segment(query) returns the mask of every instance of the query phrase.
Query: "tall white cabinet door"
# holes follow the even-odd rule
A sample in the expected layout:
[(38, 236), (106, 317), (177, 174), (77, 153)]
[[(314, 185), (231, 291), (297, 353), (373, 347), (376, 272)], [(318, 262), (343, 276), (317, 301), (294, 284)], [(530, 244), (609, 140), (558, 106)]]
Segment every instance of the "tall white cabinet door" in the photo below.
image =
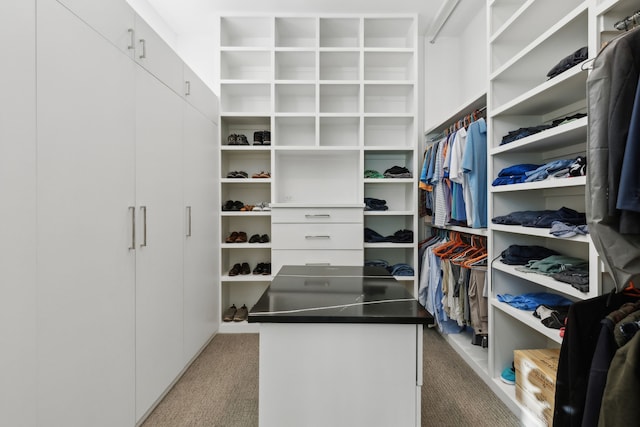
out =
[(132, 56), (135, 46), (135, 35), (133, 32), (135, 24), (135, 14), (132, 8), (124, 1), (84, 0), (57, 0), (68, 8), (75, 14), (123, 51)]
[(36, 209), (35, 54), (35, 0), (6, 0), (0, 6), (0, 50), (3, 54), (2, 77), (0, 87), (4, 102), (0, 103), (0, 255), (0, 349), (0, 376), (3, 385), (0, 389), (0, 425), (23, 426), (34, 426), (36, 421), (35, 411), (36, 387)]
[(216, 171), (218, 146), (217, 141), (218, 130), (216, 125), (206, 118), (189, 104), (184, 104), (184, 200), (186, 217), (184, 247), (184, 363), (188, 362), (200, 349), (213, 334), (218, 326), (218, 311), (220, 305), (218, 301), (217, 279), (219, 274), (218, 265), (215, 261), (217, 251), (218, 233), (216, 217), (220, 214), (217, 205), (217, 176)]
[(131, 216), (127, 208), (134, 204), (134, 62), (54, 0), (37, 0), (37, 158), (38, 176), (37, 218), (38, 346), (38, 424), (49, 426), (124, 426), (134, 423), (134, 295), (135, 254), (129, 248), (131, 237)]
[(176, 94), (142, 68), (136, 66), (136, 191), (137, 208), (136, 289), (136, 420), (143, 415), (171, 383), (182, 369), (183, 309), (183, 247), (184, 213), (182, 177), (182, 110), (184, 101)]

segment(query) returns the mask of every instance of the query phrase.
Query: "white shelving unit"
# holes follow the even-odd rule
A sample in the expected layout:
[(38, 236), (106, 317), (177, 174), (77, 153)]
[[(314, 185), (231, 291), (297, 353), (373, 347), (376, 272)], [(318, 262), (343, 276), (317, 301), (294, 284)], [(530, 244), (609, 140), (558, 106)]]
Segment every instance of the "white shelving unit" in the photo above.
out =
[[(366, 244), (358, 236), (359, 258), (349, 251), (349, 259), (386, 259), (390, 264), (405, 263), (417, 269), (417, 244), (418, 112), (418, 23), (415, 15), (335, 15), (331, 16), (225, 16), (220, 18), (220, 131), (221, 143), (220, 168), (220, 205), (230, 200), (251, 204), (268, 201), (277, 209), (330, 206), (338, 209), (362, 205), (364, 196), (387, 200), (388, 211), (363, 212), (361, 222), (349, 220), (352, 225), (369, 227), (386, 236), (404, 228), (414, 231), (414, 242), (406, 244)], [(278, 264), (287, 250), (280, 239), (276, 244), (220, 244), (221, 298), (222, 311), (232, 304), (252, 306), (271, 280), (271, 276), (227, 276), (234, 263), (248, 262), (253, 269), (257, 262), (270, 262), (276, 246)], [(283, 229), (281, 219), (274, 229), (272, 211), (247, 212), (221, 211), (220, 236), (222, 240), (233, 231), (271, 235), (271, 231)], [(365, 169), (375, 169), (382, 173), (393, 166), (405, 166), (414, 174), (412, 179), (363, 179)], [(251, 174), (262, 171), (271, 171), (271, 179), (246, 179), (226, 178), (227, 173), (240, 170)], [(221, 324), (221, 332), (242, 332), (256, 330), (256, 326), (240, 322)], [(270, 130), (271, 146), (252, 145), (254, 131)], [(227, 137), (232, 134), (245, 134), (250, 145), (227, 145)], [(417, 277), (398, 276), (411, 292), (417, 292)]]
[[(493, 180), (502, 168), (519, 163), (543, 164), (553, 160), (572, 158), (586, 153), (587, 135), (587, 117), (575, 120), (508, 144), (500, 145), (503, 136), (515, 129), (549, 123), (553, 120), (586, 111), (586, 72), (578, 65), (548, 80), (546, 73), (560, 60), (582, 47), (589, 46), (590, 58), (596, 55), (592, 18), (594, 5), (592, 1), (570, 0), (565, 2), (496, 0), (490, 4), (488, 11), (489, 43), (488, 135), (489, 145), (489, 181)], [(513, 362), (513, 351), (517, 349), (560, 347), (562, 340), (557, 330), (547, 328), (530, 312), (517, 309), (496, 299), (499, 294), (517, 295), (529, 292), (549, 292), (562, 295), (576, 302), (601, 294), (601, 274), (597, 254), (588, 236), (557, 238), (546, 229), (495, 224), (489, 223), (489, 258), (494, 260), (489, 271), (490, 293), (490, 344), (487, 373), (490, 385), (507, 404), (518, 413), (523, 410), (515, 398), (515, 388), (500, 382), (500, 373)], [(520, 184), (490, 187), (489, 202), (489, 219), (516, 211), (570, 208), (585, 213), (585, 177), (575, 177)], [(545, 246), (564, 254), (590, 260), (590, 284), (588, 292), (581, 292), (569, 285), (546, 276), (523, 272), (498, 260), (500, 253), (512, 244)]]

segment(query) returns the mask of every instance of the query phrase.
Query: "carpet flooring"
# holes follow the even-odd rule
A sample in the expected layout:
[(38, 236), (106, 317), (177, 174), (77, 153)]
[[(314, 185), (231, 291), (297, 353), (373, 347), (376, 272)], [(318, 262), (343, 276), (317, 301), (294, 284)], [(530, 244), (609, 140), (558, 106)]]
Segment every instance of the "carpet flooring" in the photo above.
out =
[[(259, 342), (257, 334), (217, 334), (210, 343), (144, 422), (141, 427), (258, 427), (258, 352)], [(436, 330), (424, 329), (424, 381), (422, 389), (422, 427), (513, 427), (519, 425), (519, 421), (502, 402), (448, 344)]]

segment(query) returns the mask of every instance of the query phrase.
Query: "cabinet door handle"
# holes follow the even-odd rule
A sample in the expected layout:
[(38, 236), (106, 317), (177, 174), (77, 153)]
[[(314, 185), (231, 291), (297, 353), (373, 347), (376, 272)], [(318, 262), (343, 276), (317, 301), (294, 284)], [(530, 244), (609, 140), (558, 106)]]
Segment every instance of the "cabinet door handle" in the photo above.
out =
[(306, 234), (305, 239), (330, 239), (330, 236), (328, 235), (307, 235)]
[(190, 81), (185, 81), (185, 96), (189, 96), (190, 94), (191, 85), (190, 87)]
[(135, 47), (135, 34), (133, 29), (129, 28), (128, 31), (128, 32), (130, 36), (130, 43), (127, 47), (128, 50), (134, 49)]
[(187, 212), (187, 232), (186, 237), (191, 237), (192, 232), (192, 228), (191, 209), (192, 211), (191, 206), (187, 206), (186, 208)]
[(139, 54), (139, 59), (145, 59), (146, 57), (146, 44), (145, 39), (140, 39), (139, 41), (142, 46), (142, 52), (140, 56)]
[(131, 214), (131, 245), (127, 248), (130, 250), (135, 250), (136, 243), (135, 241), (136, 231), (135, 210), (135, 206), (129, 206), (128, 208)]
[(140, 245), (140, 247), (146, 247), (147, 245), (147, 208), (146, 206), (142, 206), (141, 205), (140, 210), (143, 216), (143, 241)]
[(305, 263), (305, 266), (329, 266), (331, 265), (330, 262), (312, 262), (308, 263)]
[(330, 214), (305, 214), (305, 218), (330, 218)]

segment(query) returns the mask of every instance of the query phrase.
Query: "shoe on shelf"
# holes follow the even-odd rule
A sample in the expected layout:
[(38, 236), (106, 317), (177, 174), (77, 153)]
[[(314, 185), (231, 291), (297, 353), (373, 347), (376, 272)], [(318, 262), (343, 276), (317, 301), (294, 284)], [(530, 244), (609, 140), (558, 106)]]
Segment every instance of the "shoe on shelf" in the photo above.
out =
[(222, 210), (225, 211), (230, 211), (235, 210), (234, 207), (234, 201), (230, 200), (229, 200), (225, 202), (226, 203), (222, 206)]
[(262, 171), (258, 173), (254, 173), (252, 176), (252, 178), (271, 178), (270, 172), (269, 172)]
[(270, 131), (265, 130), (261, 133), (263, 133), (262, 138), (263, 139), (262, 144), (265, 145), (270, 145), (271, 143), (271, 136)]
[(240, 135), (236, 135), (236, 144), (239, 145), (249, 145), (248, 141), (245, 135), (243, 134), (238, 134)]
[(253, 234), (250, 238), (248, 242), (249, 243), (259, 243), (262, 241), (260, 241), (261, 239), (259, 234)]
[(228, 145), (237, 145), (237, 135), (235, 134), (230, 134), (227, 139)]
[(239, 201), (234, 201), (233, 204), (233, 208), (229, 210), (236, 211), (240, 211), (245, 206), (243, 202)]
[(248, 315), (248, 311), (247, 307), (243, 303), (243, 306), (235, 312), (233, 319), (234, 322), (239, 322), (247, 320)]
[(271, 263), (264, 263), (263, 265), (263, 269), (262, 274), (265, 275), (271, 275)]
[(229, 276), (236, 276), (241, 273), (241, 265), (238, 263), (236, 263), (229, 272)]
[(253, 145), (262, 145), (263, 141), (263, 131), (257, 131), (253, 133)]
[(237, 238), (238, 238), (238, 232), (234, 231), (225, 239), (225, 243), (235, 243)]
[(258, 263), (258, 264), (254, 269), (252, 273), (255, 275), (262, 275), (264, 270), (264, 263)]
[(247, 241), (247, 236), (246, 232), (242, 231), (238, 232), (238, 233), (234, 242), (237, 243), (246, 243)]
[(248, 263), (247, 262), (243, 262), (240, 268), (240, 274), (243, 275), (247, 275), (251, 273), (251, 269)]
[(500, 379), (505, 383), (511, 385), (515, 384), (516, 375), (515, 370), (513, 365), (510, 367), (506, 368), (502, 371)]
[(248, 178), (248, 174), (246, 172), (242, 171), (232, 171), (227, 174), (227, 178)]
[(237, 312), (237, 309), (234, 303), (233, 305), (226, 309), (224, 313), (223, 314), (223, 321), (225, 322), (229, 322), (233, 321), (235, 316)]
[(254, 207), (254, 205), (251, 205), (247, 204), (238, 210), (243, 211), (252, 211)]
[(252, 211), (261, 211), (263, 210), (261, 204), (257, 204), (253, 206)]
[(262, 234), (259, 238), (259, 242), (262, 243), (268, 243), (270, 240), (268, 235), (266, 234)]
[(270, 203), (268, 202), (264, 202), (260, 204), (262, 205), (261, 206), (263, 211), (271, 211)]

